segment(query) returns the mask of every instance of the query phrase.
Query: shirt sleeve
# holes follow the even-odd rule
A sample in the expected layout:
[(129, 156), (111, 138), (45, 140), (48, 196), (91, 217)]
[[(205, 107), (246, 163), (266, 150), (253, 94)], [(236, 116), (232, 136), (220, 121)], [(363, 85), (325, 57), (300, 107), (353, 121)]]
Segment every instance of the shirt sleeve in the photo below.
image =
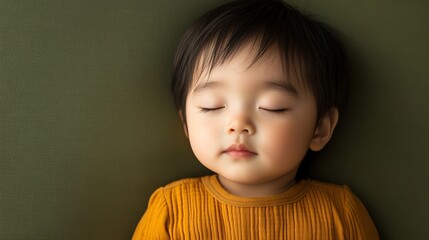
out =
[(168, 225), (168, 208), (165, 200), (164, 193), (164, 188), (158, 188), (152, 195), (149, 201), (147, 210), (138, 224), (133, 236), (131, 240), (150, 240), (154, 239), (158, 240), (165, 239), (170, 239), (169, 237), (167, 223)]
[(344, 200), (345, 214), (346, 226), (349, 237), (348, 239), (361, 239), (378, 240), (379, 236), (376, 228), (370, 216), (362, 202), (352, 192), (346, 185), (344, 188)]

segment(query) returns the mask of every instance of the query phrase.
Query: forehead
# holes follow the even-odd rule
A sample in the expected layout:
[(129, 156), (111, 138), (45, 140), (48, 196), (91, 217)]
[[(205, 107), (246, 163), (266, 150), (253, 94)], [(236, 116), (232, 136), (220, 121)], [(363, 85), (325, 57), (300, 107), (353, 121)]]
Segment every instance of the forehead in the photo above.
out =
[(285, 78), (283, 71), (282, 62), (278, 54), (274, 51), (267, 52), (257, 60), (256, 57), (256, 53), (252, 46), (247, 45), (241, 48), (228, 58), (223, 61), (209, 66), (202, 60), (203, 63), (199, 63), (198, 69), (193, 79), (193, 84), (200, 84), (201, 81), (210, 81), (211, 79), (222, 80), (221, 78), (236, 77), (247, 74), (263, 74), (267, 75), (267, 78), (276, 78), (281, 79)]
[(286, 57), (278, 47), (274, 46), (261, 50), (259, 45), (255, 41), (244, 44), (238, 48), (228, 56), (221, 56), (215, 51), (213, 46), (205, 48), (200, 55), (196, 62), (190, 87), (192, 89), (203, 86), (213, 79), (217, 79), (220, 75), (222, 79), (229, 75), (240, 74), (245, 72), (253, 77), (252, 73), (267, 81), (273, 81), (281, 83), (285, 86), (290, 86), (296, 89), (302, 89), (307, 92), (306, 84), (301, 74), (303, 71), (298, 61), (292, 61), (292, 57)]

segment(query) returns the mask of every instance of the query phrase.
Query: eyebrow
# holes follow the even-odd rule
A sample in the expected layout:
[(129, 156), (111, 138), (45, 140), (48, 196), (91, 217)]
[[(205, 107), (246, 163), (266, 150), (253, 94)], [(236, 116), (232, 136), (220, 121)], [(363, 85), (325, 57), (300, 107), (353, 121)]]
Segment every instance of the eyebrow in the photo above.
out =
[(201, 82), (197, 85), (193, 91), (194, 94), (199, 92), (205, 89), (216, 88), (218, 88), (224, 85), (220, 82), (215, 81), (211, 81), (209, 82)]
[(287, 82), (280, 82), (282, 83), (275, 81), (266, 81), (268, 82), (264, 82), (264, 87), (267, 88), (278, 89), (282, 91), (284, 91), (291, 95), (296, 96), (294, 97), (298, 96), (298, 92), (296, 88), (294, 86)]

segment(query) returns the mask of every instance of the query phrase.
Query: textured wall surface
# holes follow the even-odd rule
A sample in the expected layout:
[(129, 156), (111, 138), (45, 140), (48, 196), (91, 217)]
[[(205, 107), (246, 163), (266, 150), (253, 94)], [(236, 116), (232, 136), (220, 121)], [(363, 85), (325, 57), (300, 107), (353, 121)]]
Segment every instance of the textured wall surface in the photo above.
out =
[[(55, 0), (0, 0), (0, 239), (129, 239), (146, 206), (148, 198), (154, 189), (175, 179), (202, 175), (208, 173), (194, 158), (184, 136), (169, 94), (169, 82), (172, 57), (181, 35), (189, 24), (203, 12), (226, 1), (172, 0), (75, 1)], [(429, 69), (429, 2), (422, 0), (341, 1), (337, 0), (294, 0), (294, 4), (300, 9), (314, 14), (341, 32), (350, 57), (351, 73), (349, 102), (332, 142), (309, 166), (309, 176), (322, 180), (348, 184), (367, 206), (383, 238), (388, 239), (429, 239), (426, 219), (429, 214), (428, 157), (424, 151), (429, 133), (428, 83)]]

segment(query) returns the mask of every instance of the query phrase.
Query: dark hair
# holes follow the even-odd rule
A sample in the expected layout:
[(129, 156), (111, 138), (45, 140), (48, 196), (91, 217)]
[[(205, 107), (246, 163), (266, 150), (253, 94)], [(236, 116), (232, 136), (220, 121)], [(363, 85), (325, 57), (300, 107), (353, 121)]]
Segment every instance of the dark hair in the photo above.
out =
[(212, 68), (216, 67), (232, 56), (245, 44), (251, 43), (258, 47), (253, 63), (263, 56), (269, 48), (275, 47), (281, 55), (286, 76), (286, 81), (293, 81), (294, 85), (298, 84), (304, 87), (314, 95), (317, 105), (318, 121), (334, 107), (341, 111), (345, 97), (345, 75), (344, 52), (335, 32), (331, 28), (307, 15), (302, 14), (296, 9), (280, 0), (241, 0), (225, 4), (208, 12), (200, 18), (187, 30), (178, 47), (174, 61), (171, 88), (176, 107), (181, 110), (186, 122), (185, 109), (187, 96), (198, 64), (202, 64), (203, 70), (210, 72)]

